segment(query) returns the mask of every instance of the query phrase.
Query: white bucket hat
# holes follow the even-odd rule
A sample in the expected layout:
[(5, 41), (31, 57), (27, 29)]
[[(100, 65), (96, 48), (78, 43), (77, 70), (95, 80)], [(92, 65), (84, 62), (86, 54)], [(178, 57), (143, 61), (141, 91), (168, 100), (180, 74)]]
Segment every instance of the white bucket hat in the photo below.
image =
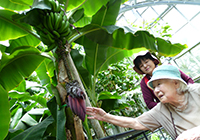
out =
[(152, 89), (153, 89), (153, 85), (152, 82), (156, 80), (163, 79), (171, 79), (178, 80), (182, 82), (186, 85), (188, 84), (181, 78), (181, 74), (178, 68), (172, 65), (162, 65), (157, 67), (156, 67), (153, 72), (152, 75), (153, 75), (151, 79), (149, 80), (147, 84), (149, 88), (150, 87)]

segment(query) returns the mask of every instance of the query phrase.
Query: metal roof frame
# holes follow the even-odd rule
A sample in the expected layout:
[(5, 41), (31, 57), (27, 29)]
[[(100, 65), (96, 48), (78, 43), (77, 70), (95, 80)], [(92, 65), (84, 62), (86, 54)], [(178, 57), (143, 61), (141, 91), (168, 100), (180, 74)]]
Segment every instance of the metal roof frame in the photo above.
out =
[(125, 3), (121, 9), (120, 8), (119, 14), (122, 13), (123, 13), (130, 10), (134, 8), (134, 9), (144, 7), (159, 5), (167, 5), (182, 4), (196, 5), (200, 5), (200, 1), (196, 2), (198, 1), (196, 0), (197, 1), (193, 0), (194, 1), (190, 0), (185, 1), (171, 0), (172, 1), (168, 0), (147, 0), (143, 2), (136, 3), (136, 0), (134, 2), (134, 4), (130, 5), (125, 5)]

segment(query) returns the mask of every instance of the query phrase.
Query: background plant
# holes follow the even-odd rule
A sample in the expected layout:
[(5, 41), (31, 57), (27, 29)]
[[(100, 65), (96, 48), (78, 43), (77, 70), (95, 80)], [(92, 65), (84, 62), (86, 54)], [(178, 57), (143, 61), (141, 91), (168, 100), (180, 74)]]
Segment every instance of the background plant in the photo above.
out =
[[(53, 8), (48, 0), (21, 1), (15, 0), (9, 1), (0, 1), (0, 6), (4, 8), (0, 10), (0, 31), (4, 34), (0, 37), (0, 41), (9, 40), (8, 46), (1, 45), (0, 49), (2, 54), (0, 69), (0, 120), (1, 126), (0, 139), (65, 139), (69, 138), (74, 139), (79, 139), (76, 137), (85, 137), (84, 132), (90, 140), (93, 137), (87, 122), (87, 118), (84, 122), (79, 121), (75, 121), (77, 117), (68, 106), (64, 105), (63, 100), (66, 96), (66, 92), (62, 79), (67, 77), (69, 81), (78, 80), (87, 97), (85, 101), (88, 106), (98, 106), (98, 101), (103, 99), (103, 96), (97, 96), (95, 89), (97, 80), (97, 76), (99, 72), (107, 69), (109, 65), (118, 62), (127, 57), (142, 50), (151, 50), (167, 56), (174, 56), (188, 46), (179, 44), (172, 44), (164, 39), (155, 37), (147, 31), (141, 30), (129, 30), (125, 27), (121, 27), (115, 26), (116, 19), (121, 5), (124, 1), (114, 0), (95, 1), (95, 3), (91, 0), (80, 0), (76, 1), (60, 0), (58, 1), (66, 16), (70, 24), (69, 28), (70, 32), (65, 35), (62, 31), (55, 33), (63, 26), (51, 29), (51, 24), (56, 25), (55, 22), (50, 22), (50, 16), (52, 11), (57, 12), (52, 17), (61, 17), (59, 12)], [(90, 120), (90, 123), (96, 138), (104, 137), (105, 135), (98, 121)], [(85, 55), (81, 55), (77, 49), (71, 49), (76, 44), (82, 45), (84, 49)], [(48, 24), (51, 23), (48, 28), (43, 23), (47, 21), (42, 18), (48, 17)], [(39, 85), (35, 87), (27, 81), (30, 79)], [(120, 98), (119, 94), (111, 97)], [(126, 88), (123, 85), (121, 92)], [(68, 67), (64, 63), (64, 67), (62, 62), (67, 63)], [(63, 76), (63, 72), (68, 74)], [(43, 32), (46, 28), (48, 30)]]

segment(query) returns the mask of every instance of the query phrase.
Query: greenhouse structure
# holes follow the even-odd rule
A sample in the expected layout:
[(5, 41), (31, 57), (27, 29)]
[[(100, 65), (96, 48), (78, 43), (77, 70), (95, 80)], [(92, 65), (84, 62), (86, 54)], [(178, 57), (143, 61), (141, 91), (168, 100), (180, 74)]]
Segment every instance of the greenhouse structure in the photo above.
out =
[[(136, 71), (133, 62), (136, 57), (142, 52), (150, 52), (152, 56), (159, 60), (157, 64), (153, 61), (156, 66), (168, 64), (175, 66), (183, 73), (192, 79), (195, 84), (200, 82), (200, 57), (199, 53), (200, 49), (200, 27), (198, 23), (200, 22), (200, 0), (77, 0), (73, 1), (69, 0), (0, 0), (0, 7), (0, 112), (0, 140), (16, 140), (20, 139), (27, 140), (100, 140), (173, 140), (174, 138), (163, 126), (152, 132), (146, 129), (138, 130), (118, 126), (107, 122), (91, 119), (86, 108), (91, 107), (102, 108), (107, 113), (113, 115), (135, 118), (152, 109), (145, 103), (140, 83), (143, 79), (144, 75)], [(171, 115), (174, 129), (176, 133), (176, 123)]]

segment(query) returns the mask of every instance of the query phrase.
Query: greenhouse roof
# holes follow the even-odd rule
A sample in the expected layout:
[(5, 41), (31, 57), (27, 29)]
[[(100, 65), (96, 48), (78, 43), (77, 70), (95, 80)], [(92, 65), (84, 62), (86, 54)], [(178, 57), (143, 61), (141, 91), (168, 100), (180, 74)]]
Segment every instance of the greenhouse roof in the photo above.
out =
[(188, 48), (184, 50), (178, 55), (173, 58), (174, 62), (179, 66), (179, 68), (189, 75), (194, 78), (199, 77), (199, 73), (200, 67), (199, 69), (200, 59), (199, 54), (200, 48), (199, 50), (200, 40), (199, 38), (200, 34), (200, 28), (199, 24), (200, 20), (200, 0), (129, 0), (122, 5), (119, 13), (116, 25), (122, 26), (137, 27), (147, 30), (156, 37), (160, 37), (164, 39), (168, 40), (174, 43), (187, 44)]

